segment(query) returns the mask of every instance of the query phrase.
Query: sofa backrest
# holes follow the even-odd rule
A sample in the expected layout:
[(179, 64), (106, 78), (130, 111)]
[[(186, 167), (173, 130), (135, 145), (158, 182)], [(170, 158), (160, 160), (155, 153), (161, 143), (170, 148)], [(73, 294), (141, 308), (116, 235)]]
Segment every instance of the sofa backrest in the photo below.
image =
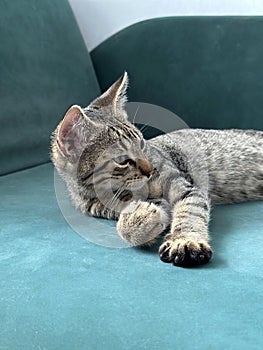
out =
[(33, 0), (2, 0), (0, 6), (0, 75), (1, 79), (0, 88), (1, 107), (0, 116), (0, 174), (4, 174), (45, 162), (49, 160), (49, 141), (51, 132), (62, 117), (69, 106), (77, 103), (84, 106), (100, 93), (90, 57), (88, 53), (70, 7), (67, 0), (56, 1), (52, 0), (37, 1)]
[(167, 17), (144, 21), (126, 28), (105, 41), (92, 51), (91, 55), (98, 80), (103, 90), (126, 69), (130, 75), (129, 101), (153, 103), (169, 109), (177, 114), (191, 127), (216, 128), (248, 128), (263, 129), (263, 17)]

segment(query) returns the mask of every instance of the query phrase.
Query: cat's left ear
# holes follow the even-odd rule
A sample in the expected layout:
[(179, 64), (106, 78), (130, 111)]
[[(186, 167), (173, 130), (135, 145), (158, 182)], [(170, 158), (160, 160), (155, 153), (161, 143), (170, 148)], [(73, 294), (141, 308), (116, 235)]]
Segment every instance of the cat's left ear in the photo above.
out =
[(111, 108), (115, 115), (117, 116), (120, 112), (125, 111), (125, 104), (127, 100), (126, 93), (126, 92), (128, 85), (128, 76), (127, 72), (124, 72), (124, 74), (105, 92), (91, 103), (88, 107), (88, 109), (93, 110), (104, 108)]

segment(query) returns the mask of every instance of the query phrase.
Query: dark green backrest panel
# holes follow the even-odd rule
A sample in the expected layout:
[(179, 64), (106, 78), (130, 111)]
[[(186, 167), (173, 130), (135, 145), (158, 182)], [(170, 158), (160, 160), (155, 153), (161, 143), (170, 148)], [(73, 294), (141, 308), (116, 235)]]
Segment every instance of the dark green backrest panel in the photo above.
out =
[(229, 128), (233, 127), (263, 129), (263, 17), (169, 17), (150, 20), (138, 23), (123, 30), (110, 38), (94, 49), (91, 55), (98, 79), (103, 90), (107, 87), (126, 69), (130, 75), (130, 83), (129, 96), (130, 101), (146, 102), (162, 106), (176, 113), (192, 127), (217, 128)]
[(6, 173), (48, 161), (49, 157), (49, 138), (52, 131), (69, 106), (75, 103), (86, 105), (99, 94), (99, 88), (90, 58), (67, 0), (45, 0), (41, 1), (29, 0), (0, 0), (0, 96), (1, 100), (0, 121), (0, 174)]

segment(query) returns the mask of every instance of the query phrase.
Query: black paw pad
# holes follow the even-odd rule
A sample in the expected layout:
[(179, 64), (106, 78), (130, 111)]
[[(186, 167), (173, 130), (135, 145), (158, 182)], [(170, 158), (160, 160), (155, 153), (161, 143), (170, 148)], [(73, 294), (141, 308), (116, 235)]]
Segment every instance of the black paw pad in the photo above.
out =
[(178, 242), (176, 241), (171, 244), (163, 243), (159, 251), (160, 259), (164, 262), (171, 263), (175, 266), (184, 267), (192, 267), (208, 263), (212, 256), (212, 251), (208, 244), (199, 243), (193, 242)]

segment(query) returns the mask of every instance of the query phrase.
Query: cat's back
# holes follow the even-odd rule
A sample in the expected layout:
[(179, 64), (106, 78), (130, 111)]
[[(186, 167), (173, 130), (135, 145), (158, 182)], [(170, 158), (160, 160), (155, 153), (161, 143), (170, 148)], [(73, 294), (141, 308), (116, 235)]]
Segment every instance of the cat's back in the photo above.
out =
[(248, 147), (253, 146), (262, 146), (263, 142), (263, 131), (255, 130), (228, 129), (224, 130), (200, 129), (192, 129), (184, 129), (178, 130), (162, 135), (161, 135), (149, 140), (155, 144), (164, 145), (175, 145), (179, 147), (189, 146), (194, 145), (205, 149), (207, 146), (212, 147), (218, 148), (219, 145), (224, 148), (236, 146), (245, 145)]
[(209, 188), (212, 200), (216, 203), (237, 202), (244, 201), (250, 199), (263, 199), (263, 131), (230, 129), (226, 130), (187, 129), (183, 129), (153, 138), (150, 142), (154, 147), (158, 147), (163, 153), (176, 152), (184, 156), (191, 169), (191, 164), (197, 164), (196, 169), (200, 169), (200, 173), (207, 172), (209, 180)]
[(236, 157), (240, 156), (244, 156), (248, 154), (252, 154), (262, 157), (263, 149), (263, 131), (253, 130), (243, 130), (237, 129), (219, 130), (197, 129), (182, 129), (153, 138), (150, 143), (162, 149), (176, 149), (180, 150), (187, 155), (191, 152), (205, 158), (207, 160), (212, 160), (213, 158), (218, 161), (234, 156)]

